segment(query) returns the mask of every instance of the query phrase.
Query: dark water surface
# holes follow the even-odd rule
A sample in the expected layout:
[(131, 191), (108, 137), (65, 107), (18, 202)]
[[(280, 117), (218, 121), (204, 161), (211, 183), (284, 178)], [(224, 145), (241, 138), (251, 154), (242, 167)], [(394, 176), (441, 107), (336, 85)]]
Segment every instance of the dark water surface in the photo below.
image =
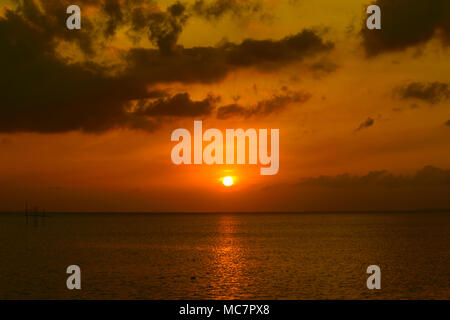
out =
[[(77, 298), (100, 299), (305, 299), (413, 299), (450, 299), (450, 213), (420, 213), (368, 213), (290, 214), (286, 213), (202, 214), (183, 213), (175, 214), (117, 214), (59, 213), (47, 218), (28, 218), (28, 222), (23, 214), (0, 214), (0, 299), (68, 299)], [(66, 267), (73, 264), (80, 265), (82, 272), (82, 290), (67, 290), (66, 285)], [(366, 267), (373, 264), (380, 265), (382, 274), (380, 291), (366, 289)]]

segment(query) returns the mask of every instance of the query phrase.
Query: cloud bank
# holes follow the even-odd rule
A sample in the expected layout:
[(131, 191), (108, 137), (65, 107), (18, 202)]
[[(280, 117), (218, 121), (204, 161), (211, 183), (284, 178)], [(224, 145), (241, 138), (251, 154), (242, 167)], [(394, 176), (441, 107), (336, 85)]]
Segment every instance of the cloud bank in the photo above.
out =
[(450, 187), (450, 170), (438, 168), (428, 165), (411, 175), (396, 175), (385, 170), (377, 171), (373, 171), (361, 176), (353, 176), (349, 174), (344, 174), (333, 176), (322, 176), (303, 179), (298, 185), (327, 187), (332, 188), (355, 188), (367, 186), (398, 187), (405, 186), (414, 187), (423, 186), (421, 187), (432, 186), (443, 186)]
[[(0, 20), (0, 41), (2, 45), (0, 52), (0, 87), (0, 132), (32, 132), (49, 133), (79, 130), (86, 132), (100, 132), (116, 128), (154, 130), (163, 116), (185, 117), (210, 114), (213, 107), (211, 96), (198, 101), (192, 101), (188, 93), (179, 93), (172, 97), (164, 90), (152, 90), (152, 86), (174, 83), (212, 83), (222, 81), (230, 72), (244, 68), (253, 68), (263, 71), (273, 71), (292, 63), (297, 63), (306, 58), (330, 51), (334, 44), (323, 40), (317, 32), (307, 29), (281, 39), (254, 40), (249, 38), (241, 43), (224, 43), (215, 47), (202, 47), (184, 48), (176, 42), (189, 15), (189, 9), (178, 1), (163, 10), (151, 2), (139, 1), (124, 1), (128, 6), (120, 6), (118, 1), (79, 1), (84, 5), (94, 7), (103, 14), (104, 20), (94, 22), (88, 18), (84, 19), (81, 32), (71, 32), (65, 28), (65, 7), (69, 1), (39, 1), (18, 1), (16, 8), (4, 8), (4, 13)], [(118, 27), (128, 27), (130, 37), (147, 36), (158, 48), (134, 47), (120, 51), (120, 64), (126, 67), (111, 72), (111, 67), (88, 59), (82, 62), (69, 62), (58, 54), (58, 43), (65, 41), (76, 44), (87, 57), (101, 55), (109, 40), (115, 33)], [(268, 114), (275, 108), (268, 101), (258, 106), (254, 113)]]

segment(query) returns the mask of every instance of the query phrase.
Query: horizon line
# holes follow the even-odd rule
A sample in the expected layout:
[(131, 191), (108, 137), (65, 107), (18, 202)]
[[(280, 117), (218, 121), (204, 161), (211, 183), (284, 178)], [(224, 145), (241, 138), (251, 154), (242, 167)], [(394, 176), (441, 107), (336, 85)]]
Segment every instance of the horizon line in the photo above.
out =
[[(436, 213), (450, 213), (450, 208), (442, 208), (440, 209), (416, 209), (394, 210), (312, 210), (290, 211), (275, 211), (271, 210), (265, 211), (210, 211), (206, 210), (196, 211), (45, 211), (45, 214), (62, 214), (66, 213), (93, 214), (121, 214), (125, 213), (132, 214), (173, 214), (175, 213), (192, 214), (245, 214), (249, 213), (256, 214), (300, 214), (323, 213), (365, 213), (423, 213), (427, 212)], [(9, 214), (13, 213), (25, 214), (24, 210), (0, 210), (0, 214)], [(30, 216), (34, 213), (42, 213), (39, 211), (37, 212), (29, 212)]]

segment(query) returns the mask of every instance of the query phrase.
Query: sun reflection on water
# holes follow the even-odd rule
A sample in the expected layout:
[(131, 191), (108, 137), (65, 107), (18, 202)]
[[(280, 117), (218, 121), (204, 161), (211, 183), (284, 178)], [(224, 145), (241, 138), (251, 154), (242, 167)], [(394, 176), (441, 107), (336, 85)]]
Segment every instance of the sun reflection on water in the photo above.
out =
[(237, 230), (238, 223), (233, 215), (222, 215), (219, 220), (216, 240), (214, 252), (214, 261), (213, 266), (216, 277), (211, 294), (215, 299), (232, 299), (241, 297), (240, 294), (248, 281), (245, 276), (245, 254), (239, 234), (239, 230)]

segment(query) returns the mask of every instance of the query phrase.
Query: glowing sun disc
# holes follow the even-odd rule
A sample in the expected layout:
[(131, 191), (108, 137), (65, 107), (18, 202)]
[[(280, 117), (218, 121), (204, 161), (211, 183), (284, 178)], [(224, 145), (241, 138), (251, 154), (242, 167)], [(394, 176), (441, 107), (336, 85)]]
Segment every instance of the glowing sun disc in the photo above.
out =
[(222, 181), (224, 185), (228, 187), (232, 185), (233, 185), (233, 178), (231, 176), (227, 176), (225, 177), (224, 177)]

